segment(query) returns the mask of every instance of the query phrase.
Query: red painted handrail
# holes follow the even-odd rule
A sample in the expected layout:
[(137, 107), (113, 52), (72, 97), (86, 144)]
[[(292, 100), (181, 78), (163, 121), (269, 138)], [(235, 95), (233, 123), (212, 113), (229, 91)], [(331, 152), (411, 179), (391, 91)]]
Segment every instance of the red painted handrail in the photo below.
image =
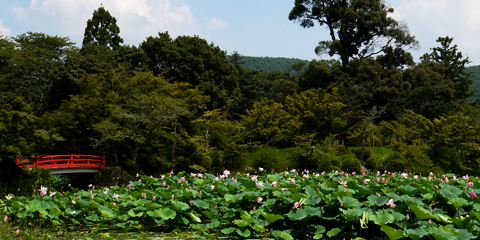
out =
[(16, 162), (19, 167), (25, 167), (30, 168), (34, 167), (43, 168), (67, 168), (84, 167), (105, 168), (105, 156), (88, 155), (84, 155), (72, 154), (70, 155), (41, 155), (31, 158), (27, 158), (25, 157), (21, 158), (17, 157)]

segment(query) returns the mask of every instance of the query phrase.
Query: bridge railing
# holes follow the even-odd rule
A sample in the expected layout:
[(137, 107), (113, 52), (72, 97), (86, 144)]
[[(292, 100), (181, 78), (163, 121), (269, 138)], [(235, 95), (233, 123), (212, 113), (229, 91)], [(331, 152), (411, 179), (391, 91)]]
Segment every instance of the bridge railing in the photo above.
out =
[(70, 155), (41, 155), (31, 158), (21, 158), (17, 157), (16, 162), (19, 167), (25, 167), (30, 168), (34, 167), (43, 168), (67, 168), (82, 167), (105, 168), (105, 156), (87, 155), (82, 155), (72, 154)]

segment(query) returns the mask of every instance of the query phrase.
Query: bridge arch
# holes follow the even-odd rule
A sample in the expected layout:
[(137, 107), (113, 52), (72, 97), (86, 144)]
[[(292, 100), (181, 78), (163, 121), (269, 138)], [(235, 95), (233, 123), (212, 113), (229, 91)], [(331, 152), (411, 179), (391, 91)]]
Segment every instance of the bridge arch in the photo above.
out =
[(88, 155), (74, 154), (68, 155), (40, 155), (33, 157), (28, 157), (16, 158), (16, 162), (19, 167), (23, 167), (32, 168), (36, 167), (39, 168), (48, 169), (52, 175), (58, 174), (81, 173), (95, 173), (100, 169), (105, 167), (105, 156)]

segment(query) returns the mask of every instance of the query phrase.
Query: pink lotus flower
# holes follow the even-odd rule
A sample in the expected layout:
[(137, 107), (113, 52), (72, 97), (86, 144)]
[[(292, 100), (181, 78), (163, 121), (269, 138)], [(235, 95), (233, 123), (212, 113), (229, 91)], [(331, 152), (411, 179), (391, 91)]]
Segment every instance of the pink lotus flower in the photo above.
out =
[(390, 199), (385, 205), (392, 207), (390, 208), (396, 207), (396, 205), (394, 203), (394, 199)]
[(256, 199), (259, 204), (261, 204), (263, 200), (263, 198), (261, 197), (257, 197), (257, 199)]
[(7, 222), (8, 220), (8, 216), (7, 214), (4, 218), (4, 222)]
[(15, 233), (18, 235), (20, 233), (20, 229), (17, 229)]
[(474, 185), (474, 183), (473, 182), (469, 182), (466, 184), (470, 187), (473, 187)]
[(277, 181), (273, 181), (275, 182), (272, 182), (272, 186), (277, 187), (278, 186), (278, 182)]
[(470, 194), (471, 198), (477, 198), (477, 194), (476, 193), (472, 191)]
[(297, 209), (298, 209), (300, 205), (299, 202), (295, 202), (294, 204), (294, 208)]
[(210, 185), (210, 189), (213, 191), (215, 188), (215, 186), (214, 185)]
[(40, 191), (40, 195), (43, 196), (45, 196), (47, 194), (48, 188), (43, 186), (44, 185), (42, 185), (39, 190)]

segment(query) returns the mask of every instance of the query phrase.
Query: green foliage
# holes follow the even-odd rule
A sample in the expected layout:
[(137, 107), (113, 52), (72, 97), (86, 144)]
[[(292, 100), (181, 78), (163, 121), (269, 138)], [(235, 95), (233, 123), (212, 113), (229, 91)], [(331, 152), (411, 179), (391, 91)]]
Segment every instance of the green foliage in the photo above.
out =
[(355, 172), (360, 173), (361, 171), (361, 163), (357, 158), (349, 157), (345, 157), (347, 158), (343, 159), (341, 167), (342, 170), (348, 172)]
[[(335, 55), (339, 55), (343, 66), (346, 66), (351, 58), (363, 58), (371, 56), (376, 53), (381, 52), (388, 56), (399, 58), (408, 58), (409, 54), (404, 50), (417, 44), (413, 36), (395, 20), (387, 15), (395, 11), (380, 0), (339, 2), (335, 1), (309, 1), (295, 1), (295, 4), (289, 15), (289, 20), (294, 20), (300, 22), (300, 25), (305, 28), (313, 27), (315, 22), (321, 26), (325, 26), (329, 31), (331, 40), (325, 41), (320, 41), (315, 50), (316, 54), (327, 53), (331, 56)], [(389, 39), (385, 44), (378, 39)], [(394, 56), (397, 54), (401, 56)]]
[[(286, 72), (289, 73), (295, 69), (291, 66), (300, 62), (304, 63), (308, 65), (309, 61), (295, 58), (268, 57), (262, 57), (242, 56), (239, 66), (257, 71), (264, 71), (271, 72), (276, 71), (284, 73)], [(226, 56), (230, 61), (235, 64), (236, 60), (235, 62), (234, 54)], [(300, 68), (300, 71), (304, 69)]]
[(421, 59), (425, 61), (432, 61), (439, 62), (445, 65), (447, 69), (445, 74), (448, 78), (452, 79), (455, 85), (455, 98), (458, 100), (465, 100), (472, 95), (470, 88), (472, 81), (470, 77), (472, 73), (467, 71), (466, 65), (470, 63), (469, 57), (463, 58), (463, 57), (461, 52), (457, 52), (458, 48), (456, 44), (452, 46), (453, 38), (447, 36), (445, 37), (440, 37), (436, 40), (442, 46), (438, 47), (432, 48), (432, 53), (423, 55)]
[(333, 89), (330, 93), (325, 90), (319, 89), (317, 90), (311, 90), (300, 93), (287, 98), (285, 103), (286, 111), (291, 114), (298, 123), (299, 123), (297, 135), (308, 134), (314, 134), (316, 139), (322, 140), (332, 134), (336, 133), (346, 125), (346, 122), (342, 111), (345, 106), (341, 100), (337, 89)]
[(290, 113), (285, 110), (284, 106), (280, 103), (275, 102), (272, 100), (264, 99), (255, 103), (252, 110), (248, 110), (243, 119), (243, 123), (247, 131), (247, 137), (254, 141), (259, 141), (263, 144), (277, 144), (281, 145), (291, 141), (292, 136), (297, 127), (298, 123), (296, 123), (294, 118)]
[(132, 179), (131, 175), (125, 171), (125, 170), (118, 166), (106, 166), (105, 168), (101, 169), (97, 172), (96, 172), (94, 177), (92, 181), (92, 184), (99, 186), (126, 186)]
[(287, 152), (274, 147), (262, 147), (256, 150), (255, 150), (248, 155), (248, 159), (249, 165), (255, 169), (261, 168), (265, 168), (265, 171), (269, 172), (273, 170), (278, 171), (284, 171), (288, 169), (295, 168), (297, 164), (298, 158), (298, 154), (293, 151)]
[[(308, 234), (316, 239), (325, 238), (356, 239), (399, 239), (407, 237), (414, 239), (426, 238), (445, 239), (474, 239), (480, 232), (477, 227), (480, 217), (475, 185), (479, 183), (479, 178), (451, 174), (439, 175), (429, 174), (423, 177), (418, 175), (392, 172), (357, 174), (339, 172), (319, 173), (307, 171), (299, 172), (294, 169), (277, 173), (257, 171), (255, 175), (242, 173), (235, 174), (225, 171), (220, 175), (181, 172), (165, 174), (158, 178), (153, 176), (139, 175), (125, 187), (114, 186), (93, 188), (82, 190), (72, 188), (68, 191), (51, 195), (38, 192), (31, 197), (9, 195), (0, 200), (4, 207), (0, 209), (2, 220), (0, 224), (0, 236), (6, 239), (15, 238), (36, 239), (54, 239), (72, 236), (79, 237), (86, 236), (85, 231), (107, 239), (117, 236), (124, 238), (155, 235), (162, 231), (162, 237), (193, 238), (219, 237), (224, 238), (263, 238), (300, 239)], [(19, 233), (15, 233), (15, 229), (20, 229)]]
[(193, 86), (199, 88), (203, 93), (211, 98), (210, 110), (223, 107), (228, 111), (236, 105), (240, 97), (240, 93), (237, 78), (237, 72), (233, 65), (226, 59), (226, 52), (222, 50), (218, 47), (197, 36), (180, 36), (175, 39), (171, 38), (168, 32), (160, 33), (158, 37), (148, 37), (140, 46), (149, 58), (149, 62), (150, 70), (156, 75), (161, 75), (170, 82), (185, 82), (189, 83)]
[[(370, 158), (371, 156), (371, 152), (370, 148), (365, 148), (364, 151), (364, 160), (366, 160)], [(354, 151), (356, 157), (360, 160), (361, 155), (362, 151), (362, 148), (355, 148)]]
[(83, 43), (83, 47), (89, 44), (93, 44), (103, 46), (108, 46), (111, 48), (117, 48), (122, 42), (123, 44), (123, 39), (119, 36), (120, 30), (116, 23), (116, 18), (111, 16), (109, 12), (102, 6), (93, 12), (92, 18), (87, 21), (87, 25), (85, 29)]

